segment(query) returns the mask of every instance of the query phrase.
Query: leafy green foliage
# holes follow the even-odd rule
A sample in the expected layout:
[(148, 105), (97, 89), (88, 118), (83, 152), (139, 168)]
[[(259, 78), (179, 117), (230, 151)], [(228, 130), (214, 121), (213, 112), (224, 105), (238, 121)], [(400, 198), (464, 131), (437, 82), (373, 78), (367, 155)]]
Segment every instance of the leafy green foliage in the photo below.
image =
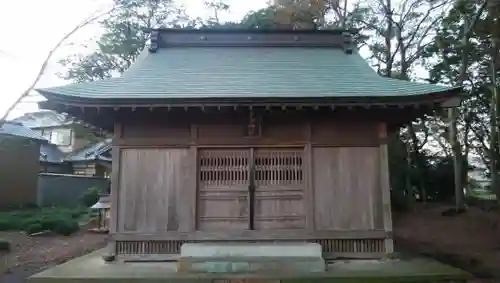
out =
[[(407, 206), (411, 205), (411, 201), (417, 199), (422, 201), (422, 193), (417, 189), (424, 185), (426, 190), (426, 197), (425, 201), (450, 201), (454, 195), (454, 177), (453, 164), (452, 160), (448, 157), (437, 156), (428, 151), (423, 151), (418, 155), (421, 160), (412, 160), (410, 166), (406, 166), (407, 162), (407, 154), (404, 142), (397, 136), (393, 136), (389, 147), (391, 180), (393, 207), (400, 210), (404, 210), (408, 208)], [(426, 178), (421, 180), (421, 171), (425, 171)], [(409, 181), (408, 186), (404, 181)]]
[[(67, 71), (59, 75), (63, 78), (75, 82), (86, 82), (106, 79), (120, 74), (130, 67), (140, 53), (144, 49), (148, 34), (142, 30), (155, 27), (214, 28), (261, 28), (265, 29), (298, 27), (299, 28), (312, 29), (339, 26), (340, 8), (332, 5), (331, 1), (304, 0), (298, 1), (281, 0), (278, 5), (272, 6), (253, 12), (248, 13), (240, 22), (235, 23), (231, 22), (225, 23), (220, 21), (220, 15), (229, 11), (231, 7), (223, 0), (208, 0), (204, 2), (206, 8), (212, 12), (208, 20), (188, 18), (182, 9), (174, 5), (174, 1), (170, 0), (153, 1), (149, 0), (115, 0), (116, 9), (105, 20), (101, 21), (101, 26), (104, 32), (97, 41), (97, 50), (89, 54), (75, 54), (60, 61)], [(359, 19), (363, 18), (361, 9), (346, 13), (344, 22), (350, 27), (355, 28), (359, 26)], [(327, 12), (336, 10), (337, 20), (331, 21), (324, 20)], [(366, 36), (359, 34), (355, 37), (355, 42), (359, 43), (366, 40)]]
[(248, 14), (243, 18), (241, 22), (241, 26), (246, 28), (269, 29), (273, 29), (278, 27), (278, 21), (274, 18), (275, 10), (273, 7), (267, 7), (254, 12)]
[(96, 188), (89, 188), (82, 196), (81, 203), (86, 207), (90, 207), (98, 202), (98, 201), (100, 197), (100, 193), (101, 193), (100, 189)]
[(78, 220), (88, 212), (84, 209), (77, 209), (57, 208), (53, 208), (46, 208), (32, 209), (18, 210), (0, 213), (0, 231), (24, 231), (29, 234), (36, 233), (49, 230), (62, 235), (69, 235), (79, 230)]
[(144, 47), (147, 38), (147, 34), (143, 32), (143, 29), (159, 26), (169, 27), (178, 26), (180, 22), (187, 20), (183, 10), (174, 5), (173, 0), (160, 0), (156, 1), (146, 0), (114, 0), (116, 8), (105, 20), (101, 21), (101, 25), (104, 31), (97, 43), (97, 50), (89, 54), (76, 54), (60, 61), (61, 64), (68, 69), (66, 73), (59, 75), (63, 78), (77, 82), (93, 81), (108, 78), (122, 73), (129, 68)]

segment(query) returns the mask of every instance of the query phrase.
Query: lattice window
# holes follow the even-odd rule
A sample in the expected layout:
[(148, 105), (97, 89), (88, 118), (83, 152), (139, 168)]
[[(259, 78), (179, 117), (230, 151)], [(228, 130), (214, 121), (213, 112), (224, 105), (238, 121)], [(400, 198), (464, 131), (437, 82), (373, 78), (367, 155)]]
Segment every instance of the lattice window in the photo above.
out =
[(236, 150), (232, 151), (228, 150), (204, 150), (200, 152), (199, 162), (200, 172), (200, 182), (201, 182), (207, 185), (235, 185), (242, 184), (240, 185), (248, 184), (249, 178), (249, 170), (248, 166), (249, 152), (244, 150)]
[(302, 167), (303, 161), (303, 150), (285, 150), (281, 151), (269, 150), (256, 151), (255, 162), (255, 178), (257, 183), (262, 184), (278, 184), (282, 185), (301, 184), (303, 179), (303, 171)]

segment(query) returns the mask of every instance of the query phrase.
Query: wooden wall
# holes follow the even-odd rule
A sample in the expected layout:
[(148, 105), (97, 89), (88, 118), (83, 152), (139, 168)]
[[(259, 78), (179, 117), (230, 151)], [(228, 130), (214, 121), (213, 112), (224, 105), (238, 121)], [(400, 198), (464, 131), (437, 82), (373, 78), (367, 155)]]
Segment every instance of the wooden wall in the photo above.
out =
[(190, 156), (188, 149), (148, 149), (124, 149), (121, 153), (120, 183), (119, 200), (120, 205), (119, 224), (119, 231), (130, 232), (141, 232), (148, 233), (172, 231), (189, 231), (190, 227), (186, 226), (194, 216), (188, 212), (192, 209), (187, 206), (184, 192), (191, 190), (189, 179), (193, 178), (195, 174), (189, 163)]
[[(246, 136), (246, 117), (235, 113), (195, 116), (186, 118), (125, 122), (116, 125), (113, 143), (113, 215), (115, 222), (111, 228), (117, 240), (146, 240), (255, 239), (308, 238), (312, 239), (347, 238), (383, 238), (392, 230), (390, 213), (387, 209), (389, 187), (383, 179), (388, 178), (385, 155), (382, 150), (386, 135), (385, 124), (376, 120), (333, 119), (292, 115), (268, 115), (263, 117), (258, 136)], [(248, 164), (253, 162), (261, 176), (257, 176), (255, 231), (248, 232)], [(277, 173), (272, 178), (266, 175)]]
[(314, 206), (315, 229), (320, 230), (366, 230), (383, 229), (381, 199), (379, 180), (379, 162), (378, 147), (313, 147), (313, 154)]
[(32, 140), (18, 137), (8, 137), (2, 136), (0, 139), (0, 207), (9, 206), (37, 205), (37, 187), (39, 168), (39, 164), (40, 144)]

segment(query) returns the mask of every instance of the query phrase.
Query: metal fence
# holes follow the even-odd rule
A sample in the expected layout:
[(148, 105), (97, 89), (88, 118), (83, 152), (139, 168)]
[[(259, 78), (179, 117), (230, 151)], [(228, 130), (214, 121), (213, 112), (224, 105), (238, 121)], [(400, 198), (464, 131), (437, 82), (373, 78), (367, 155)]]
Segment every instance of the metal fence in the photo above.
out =
[(84, 193), (90, 188), (97, 188), (103, 192), (106, 192), (109, 184), (109, 179), (99, 177), (95, 177), (75, 175), (60, 174), (44, 173), (40, 173), (38, 178), (37, 197), (37, 206), (47, 206), (51, 205), (66, 206), (72, 207), (81, 204), (81, 199)]

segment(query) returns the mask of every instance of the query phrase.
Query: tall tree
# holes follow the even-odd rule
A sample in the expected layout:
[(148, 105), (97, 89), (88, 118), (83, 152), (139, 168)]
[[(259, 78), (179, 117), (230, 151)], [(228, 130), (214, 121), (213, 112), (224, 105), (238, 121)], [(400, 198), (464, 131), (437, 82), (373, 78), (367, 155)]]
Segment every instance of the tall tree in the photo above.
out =
[(97, 50), (89, 54), (76, 54), (62, 60), (59, 62), (66, 68), (66, 72), (60, 75), (62, 78), (78, 82), (101, 80), (122, 73), (129, 68), (143, 48), (147, 39), (147, 34), (143, 32), (143, 29), (161, 26), (168, 27), (178, 27), (189, 23), (188, 18), (185, 16), (184, 11), (175, 5), (173, 0), (114, 0), (116, 9), (104, 20), (100, 22), (104, 32), (97, 42)]
[[(491, 68), (490, 72), (491, 90), (490, 122), (491, 126), (490, 149), (498, 157), (500, 150), (499, 137), (500, 131), (498, 131), (498, 123), (499, 113), (498, 109), (499, 103), (497, 78), (498, 72), (499, 56), (498, 56), (500, 44), (500, 4), (496, 1), (488, 1), (483, 5), (487, 5), (488, 15), (486, 19), (488, 24), (488, 29), (491, 33), (490, 38), (490, 64)], [(497, 166), (498, 160), (492, 160), (490, 163), (490, 169), (492, 177), (492, 187), (497, 197), (497, 200), (500, 204), (500, 189), (498, 177), (498, 170)]]
[[(472, 2), (464, 0), (461, 0), (454, 3), (453, 7), (448, 14), (429, 49), (437, 53), (436, 59), (439, 61), (431, 70), (431, 79), (434, 81), (446, 82), (453, 85), (463, 87), (472, 94), (477, 89), (474, 83), (473, 75), (470, 69), (479, 60), (481, 60), (473, 50), (481, 50), (475, 43), (471, 42), (470, 38), (477, 35), (476, 31), (477, 25), (483, 13), (486, 3), (485, 1)], [(448, 111), (449, 135), (449, 142), (452, 149), (455, 167), (455, 206), (456, 210), (460, 210), (464, 208), (464, 182), (467, 174), (468, 164), (468, 155), (470, 151), (469, 130), (473, 131), (472, 122), (472, 117), (477, 114), (471, 112), (472, 108), (476, 111), (477, 107), (469, 107), (474, 105), (476, 101), (476, 96), (465, 103), (468, 107), (463, 107), (460, 109), (451, 109)], [(496, 183), (495, 173), (492, 177), (493, 182)], [(488, 155), (492, 156), (491, 151)]]
[(283, 28), (304, 29), (317, 29), (325, 25), (325, 15), (329, 9), (327, 0), (275, 0), (276, 14), (276, 18), (278, 22)]
[(207, 21), (206, 25), (211, 26), (220, 26), (222, 23), (220, 17), (221, 13), (228, 12), (230, 8), (230, 7), (225, 1), (219, 0), (205, 0), (204, 3), (205, 7), (209, 9), (212, 13), (211, 17)]
[[(371, 53), (369, 59), (380, 75), (405, 80), (411, 80), (413, 69), (419, 64), (420, 60), (432, 38), (432, 28), (441, 21), (449, 2), (448, 0), (437, 0), (433, 1), (421, 0), (405, 0), (401, 1), (385, 0), (369, 0), (356, 5), (354, 9), (359, 14), (365, 16), (355, 18), (366, 34), (371, 35), (366, 43)], [(424, 202), (427, 198), (425, 185), (426, 167), (423, 152), (427, 142), (428, 132), (426, 128), (426, 121), (422, 120), (418, 123), (412, 123), (400, 133), (400, 137), (406, 144), (406, 157), (409, 162), (407, 172), (413, 171), (417, 175), (419, 194)], [(406, 174), (406, 195), (411, 201), (413, 194), (413, 183), (408, 179), (412, 176)], [(419, 129), (418, 134), (415, 127)]]

